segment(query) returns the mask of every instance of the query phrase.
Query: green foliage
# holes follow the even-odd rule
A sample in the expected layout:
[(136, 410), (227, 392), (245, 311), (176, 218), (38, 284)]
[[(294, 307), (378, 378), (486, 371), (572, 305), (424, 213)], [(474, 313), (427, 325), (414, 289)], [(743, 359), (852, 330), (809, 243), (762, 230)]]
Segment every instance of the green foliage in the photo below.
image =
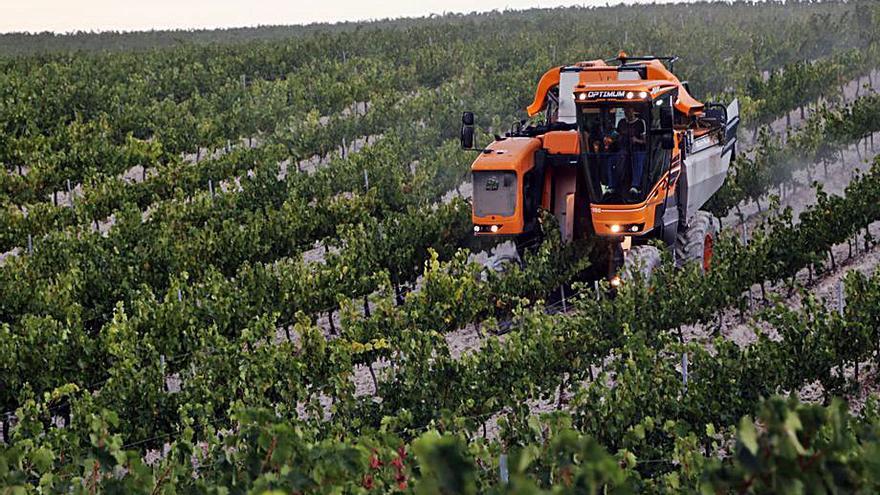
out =
[[(743, 290), (823, 263), (830, 250), (880, 218), (880, 162), (850, 185), (844, 198), (825, 194), (794, 223), (790, 212), (768, 219), (747, 246), (722, 238), (713, 271), (658, 269), (652, 280), (627, 283), (612, 301), (576, 283), (567, 314), (549, 315), (543, 299), (584, 271), (589, 245), (562, 243), (551, 215), (543, 217), (545, 240), (526, 255), (526, 264), (496, 275), (471, 262), (469, 203), (439, 199), (465, 180), (471, 156), (456, 148), (457, 114), (466, 107), (497, 129), (530, 99), (536, 74), (557, 63), (593, 57), (619, 49), (684, 55), (686, 76), (699, 91), (743, 96), (743, 117), (761, 123), (793, 110), (873, 66), (876, 26), (871, 5), (830, 3), (651, 6), (488, 14), (280, 40), (219, 47), (188, 45), (139, 53), (59, 54), (0, 59), (0, 159), (8, 170), (0, 179), (0, 245), (4, 250), (33, 241), (34, 252), (6, 258), (0, 272), (0, 408), (8, 434), (0, 451), (0, 484), (15, 492), (218, 493), (710, 493), (741, 489), (768, 492), (797, 488), (877, 492), (877, 415), (871, 403), (857, 420), (834, 402), (828, 409), (765, 398), (818, 381), (830, 397), (858, 386), (858, 364), (875, 359), (880, 302), (878, 277), (849, 276), (843, 316), (808, 298), (800, 311), (776, 306), (761, 316), (785, 337), (778, 341), (761, 334), (749, 348), (716, 339), (711, 348), (681, 342), (677, 328), (714, 319), (718, 309), (739, 304)], [(729, 183), (715, 199), (719, 215), (788, 182), (799, 164), (832, 159), (837, 150), (877, 130), (877, 98), (869, 94), (846, 106), (819, 110), (784, 144), (764, 130), (751, 157), (739, 156)], [(461, 352), (448, 337), (464, 329), (480, 335), (480, 347)], [(68, 180), (83, 187), (70, 207), (49, 200)], [(151, 168), (144, 181), (131, 182), (118, 176), (136, 164)], [(538, 418), (531, 409), (538, 402), (568, 409)], [(105, 236), (90, 227), (112, 214), (117, 223)], [(358, 152), (338, 146), (364, 136), (375, 136)], [(691, 381), (682, 384), (681, 355), (690, 358)], [(358, 373), (368, 367), (374, 388), (365, 393)], [(304, 259), (316, 242), (323, 247), (321, 262)], [(301, 160), (325, 160), (312, 171), (298, 171)], [(509, 484), (501, 483), (501, 454), (507, 456)], [(547, 45), (547, 25), (566, 44)], [(773, 68), (766, 82), (754, 75)]]
[(761, 424), (760, 432), (750, 417), (743, 417), (737, 433), (736, 452), (730, 464), (716, 464), (705, 473), (706, 484), (714, 488), (703, 492), (713, 493), (732, 491), (754, 493), (869, 493), (878, 489), (880, 482), (876, 469), (879, 458), (876, 442), (878, 423), (867, 421), (861, 424), (849, 415), (844, 404), (836, 400), (827, 407), (799, 404), (795, 401), (778, 398), (763, 403), (756, 418)]

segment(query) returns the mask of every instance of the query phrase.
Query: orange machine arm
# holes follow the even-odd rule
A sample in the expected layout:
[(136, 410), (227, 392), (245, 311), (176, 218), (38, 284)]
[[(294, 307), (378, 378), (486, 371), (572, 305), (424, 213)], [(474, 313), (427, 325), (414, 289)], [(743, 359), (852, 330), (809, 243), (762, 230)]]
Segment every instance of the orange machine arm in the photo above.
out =
[(655, 59), (650, 61), (645, 64), (647, 68), (647, 79), (651, 79), (666, 80), (674, 83), (679, 86), (678, 100), (675, 104), (676, 109), (686, 115), (691, 116), (696, 114), (702, 111), (704, 107), (702, 103), (691, 96), (680, 82), (680, 80), (665, 67), (660, 61)]
[(530, 118), (540, 112), (544, 108), (547, 94), (554, 86), (558, 86), (560, 79), (560, 70), (563, 66), (557, 66), (546, 71), (541, 78), (538, 85), (533, 102), (526, 108), (526, 109)]
[(680, 86), (678, 100), (675, 105), (677, 110), (689, 116), (692, 116), (703, 111), (704, 105), (693, 97), (685, 90), (683, 86)]

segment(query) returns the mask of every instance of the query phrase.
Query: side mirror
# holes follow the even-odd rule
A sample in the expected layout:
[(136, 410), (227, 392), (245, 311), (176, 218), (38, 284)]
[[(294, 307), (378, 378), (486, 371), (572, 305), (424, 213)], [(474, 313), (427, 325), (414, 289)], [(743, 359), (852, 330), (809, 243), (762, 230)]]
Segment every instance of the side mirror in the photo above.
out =
[(462, 149), (473, 149), (474, 145), (474, 116), (473, 112), (464, 112), (462, 115), (462, 120), (460, 134), (460, 141)]
[(656, 107), (659, 112), (658, 118), (659, 120), (659, 128), (664, 131), (672, 132), (674, 128), (675, 107), (675, 103), (678, 99), (678, 90), (675, 89), (660, 98), (656, 103)]

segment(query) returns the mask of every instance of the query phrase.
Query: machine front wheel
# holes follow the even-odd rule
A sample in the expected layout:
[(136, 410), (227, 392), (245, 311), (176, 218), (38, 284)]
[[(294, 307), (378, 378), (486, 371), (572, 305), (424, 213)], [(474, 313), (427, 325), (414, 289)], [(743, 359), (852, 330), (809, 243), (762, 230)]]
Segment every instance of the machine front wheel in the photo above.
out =
[(632, 280), (639, 277), (646, 281), (650, 279), (655, 269), (661, 265), (661, 252), (657, 247), (650, 245), (640, 245), (632, 248), (625, 253), (623, 266), (620, 275), (623, 280)]
[(697, 211), (691, 220), (689, 226), (678, 234), (675, 246), (676, 261), (679, 267), (692, 262), (698, 263), (702, 271), (706, 272), (711, 268), (717, 231), (712, 215), (703, 211)]

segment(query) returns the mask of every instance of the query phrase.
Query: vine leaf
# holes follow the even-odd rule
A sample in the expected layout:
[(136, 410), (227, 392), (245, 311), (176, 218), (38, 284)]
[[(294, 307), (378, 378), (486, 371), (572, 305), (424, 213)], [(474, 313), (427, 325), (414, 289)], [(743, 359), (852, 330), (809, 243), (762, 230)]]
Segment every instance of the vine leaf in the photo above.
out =
[(758, 450), (757, 435), (755, 426), (750, 417), (744, 417), (741, 419), (738, 433), (739, 439), (742, 444), (752, 455), (756, 455)]

